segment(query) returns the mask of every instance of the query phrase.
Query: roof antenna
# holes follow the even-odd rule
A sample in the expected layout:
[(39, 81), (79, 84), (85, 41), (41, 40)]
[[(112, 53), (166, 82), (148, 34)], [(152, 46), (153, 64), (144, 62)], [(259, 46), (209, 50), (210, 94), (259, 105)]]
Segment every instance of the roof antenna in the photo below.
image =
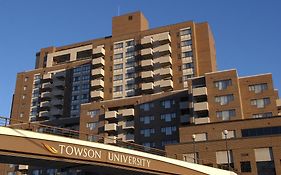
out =
[(118, 4), (118, 16), (120, 16), (120, 6)]

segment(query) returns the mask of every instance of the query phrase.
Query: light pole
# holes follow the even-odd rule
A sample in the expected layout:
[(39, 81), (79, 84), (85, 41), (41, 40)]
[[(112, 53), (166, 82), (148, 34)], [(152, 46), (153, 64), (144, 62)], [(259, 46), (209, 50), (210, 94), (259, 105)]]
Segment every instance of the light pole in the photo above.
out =
[(192, 134), (193, 146), (194, 159), (194, 163), (197, 163), (197, 161), (196, 158), (197, 160), (196, 153), (195, 143), (196, 135), (194, 134)]
[(228, 170), (230, 170), (230, 166), (229, 153), (227, 139), (228, 130), (224, 130), (223, 133), (225, 137), (226, 150), (227, 156)]

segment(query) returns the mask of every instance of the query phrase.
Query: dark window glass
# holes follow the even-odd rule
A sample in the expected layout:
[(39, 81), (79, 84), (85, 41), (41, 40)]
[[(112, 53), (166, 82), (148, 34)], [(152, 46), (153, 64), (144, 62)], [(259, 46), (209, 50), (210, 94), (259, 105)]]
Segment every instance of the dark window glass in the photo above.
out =
[(281, 134), (281, 126), (277, 126), (275, 127), (271, 127), (259, 128), (243, 129), (241, 130), (242, 134), (242, 137), (250, 137), (259, 136), (270, 135)]
[(251, 165), (250, 161), (246, 161), (244, 162), (240, 162), (241, 168), (241, 172), (251, 172)]

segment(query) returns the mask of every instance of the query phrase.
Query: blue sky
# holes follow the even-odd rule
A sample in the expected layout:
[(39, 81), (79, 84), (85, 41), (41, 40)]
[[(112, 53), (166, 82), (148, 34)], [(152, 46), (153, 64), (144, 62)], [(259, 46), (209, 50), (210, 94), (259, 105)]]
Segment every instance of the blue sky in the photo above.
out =
[(281, 55), (280, 53), (281, 49), (281, 1), (277, 0), (266, 1), (262, 0), (237, 0), (233, 1), (219, 0), (175, 0), (171, 1), (165, 0), (143, 0), (139, 1), (133, 0), (105, 0), (101, 1), (87, 0), (50, 0), (46, 1), (40, 0), (0, 0), (0, 53), (1, 67), (0, 71), (1, 75), (0, 82), (0, 116), (9, 116), (12, 96), (15, 87), (16, 73), (30, 70), (34, 68), (35, 58), (36, 52), (45, 47), (52, 46), (59, 46), (106, 36), (111, 34), (111, 17), (118, 15), (118, 5), (120, 8), (120, 14), (141, 10), (150, 22), (150, 28), (191, 20), (198, 22), (208, 21), (212, 29), (215, 39), (216, 44), (218, 68), (221, 70), (233, 68), (237, 68), (240, 76), (272, 72), (273, 76), (275, 88), (281, 89), (280, 75)]

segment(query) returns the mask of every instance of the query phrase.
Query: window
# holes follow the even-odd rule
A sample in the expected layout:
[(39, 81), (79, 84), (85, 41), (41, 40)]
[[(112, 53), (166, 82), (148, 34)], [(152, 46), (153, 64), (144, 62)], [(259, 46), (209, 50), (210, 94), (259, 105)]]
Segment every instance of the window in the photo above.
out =
[(180, 34), (181, 36), (191, 34), (191, 29), (189, 28), (185, 29), (182, 29), (180, 32)]
[(230, 79), (226, 80), (224, 80), (216, 81), (214, 83), (215, 87), (219, 89), (219, 90), (223, 90), (227, 88), (227, 87), (232, 85), (232, 80)]
[(126, 68), (133, 67), (137, 66), (136, 65), (136, 62), (133, 60), (127, 60), (126, 64)]
[(272, 117), (272, 112), (268, 112), (266, 113), (253, 114), (252, 117), (253, 118), (261, 118)]
[(274, 135), (281, 134), (281, 126), (276, 126), (272, 127), (267, 127), (257, 128), (243, 129), (241, 130), (242, 136), (243, 137), (252, 137), (259, 136)]
[(35, 75), (34, 78), (34, 80), (40, 80), (41, 76), (42, 75)]
[(119, 42), (121, 43), (115, 43), (114, 45), (114, 49), (124, 48), (123, 47), (123, 42)]
[(77, 95), (73, 95), (72, 97), (72, 101), (78, 100), (79, 98), (79, 96)]
[[(235, 130), (228, 130), (227, 136), (226, 134), (227, 139), (236, 138), (236, 134)], [(225, 139), (225, 135), (223, 131), (222, 134), (222, 139)]]
[(23, 88), (24, 92), (27, 88), (27, 86), (24, 86)]
[(171, 122), (173, 118), (174, 120), (176, 117), (176, 113), (170, 113), (168, 114), (162, 114), (161, 116), (161, 120), (165, 120), (165, 122)]
[(144, 137), (150, 137), (151, 135), (155, 133), (155, 129), (154, 128), (150, 128), (148, 129), (144, 129), (140, 130), (140, 132), (143, 136), (144, 134)]
[(126, 79), (131, 78), (135, 78), (136, 77), (136, 73), (130, 72), (131, 73), (126, 73), (125, 76)]
[(98, 122), (90, 122), (92, 123), (87, 123), (86, 126), (88, 128), (91, 130), (95, 130), (93, 129), (97, 128), (98, 124)]
[(27, 82), (28, 81), (28, 77), (25, 77), (24, 81)]
[(123, 78), (123, 74), (118, 74), (120, 75), (114, 75), (113, 80), (115, 81), (124, 79)]
[(134, 46), (134, 40), (131, 40), (126, 42), (126, 47), (133, 46)]
[(81, 72), (81, 67), (77, 67), (73, 69), (73, 73), (77, 73)]
[(267, 105), (270, 104), (270, 99), (268, 98), (264, 98), (262, 99), (255, 99), (251, 100), (251, 105), (256, 106), (258, 108), (263, 108)]
[(251, 172), (251, 165), (250, 161), (243, 161), (245, 162), (240, 162), (241, 172)]
[(81, 97), (81, 99), (88, 99), (88, 94), (82, 94)]
[[(33, 92), (32, 94), (32, 98), (40, 97), (39, 96), (39, 92)], [(24, 99), (24, 98), (23, 97), (23, 99)]]
[(148, 111), (155, 106), (154, 105), (153, 103), (145, 103), (140, 105), (140, 109), (145, 110), (143, 111)]
[(71, 105), (71, 110), (78, 110), (78, 105)]
[(192, 40), (184, 40), (186, 41), (181, 41), (181, 47), (188, 46), (192, 45)]
[(198, 162), (199, 160), (199, 153), (197, 152), (194, 154), (195, 153), (183, 154), (183, 161), (189, 162), (192, 163), (200, 163)]
[(255, 92), (256, 93), (260, 93), (268, 89), (268, 87), (267, 83), (263, 83), (261, 84), (249, 85), (249, 91)]
[(183, 81), (187, 81), (189, 79), (193, 77), (193, 75), (185, 75), (182, 77)]
[(153, 121), (154, 120), (154, 116), (141, 116), (140, 119), (140, 121), (144, 123), (145, 124), (150, 124), (152, 120)]
[(190, 57), (194, 56), (193, 55), (192, 51), (188, 51), (186, 52), (182, 52), (182, 58)]
[(195, 142), (202, 141), (207, 141), (208, 139), (208, 134), (204, 132), (205, 133), (196, 133), (195, 136), (195, 141), (194, 139)]
[(78, 77), (73, 77), (73, 82), (81, 81), (80, 80), (80, 76), (76, 76)]
[(115, 64), (114, 66), (114, 70), (123, 69), (123, 64), (122, 63), (120, 64)]
[(163, 146), (164, 148), (165, 145), (178, 143), (177, 140), (166, 140), (161, 142), (161, 146)]
[(135, 52), (133, 51), (128, 51), (125, 53), (126, 57), (130, 57), (135, 55)]
[(89, 84), (82, 84), (81, 87), (82, 90), (88, 90), (89, 88)]
[(117, 53), (119, 54), (114, 54), (114, 59), (122, 59), (123, 57), (123, 53)]
[(175, 132), (177, 130), (176, 127), (177, 126), (171, 126), (169, 127), (165, 127), (161, 128), (161, 132), (164, 133), (166, 134), (164, 135), (172, 135), (172, 132)]
[(91, 115), (89, 116), (93, 117), (100, 114), (100, 109), (98, 109), (94, 110), (88, 111), (87, 115)]
[(135, 89), (135, 84), (128, 84), (125, 86), (126, 90), (130, 90)]
[(23, 118), (24, 116), (24, 114), (22, 113), (20, 113), (20, 118)]
[(82, 67), (82, 71), (86, 73), (90, 71), (91, 69), (90, 65), (86, 65)]
[(119, 86), (114, 86), (113, 89), (114, 92), (118, 92), (123, 91), (123, 86), (121, 85)]
[(175, 102), (174, 100), (163, 100), (165, 101), (161, 101), (161, 106), (165, 108), (166, 109), (171, 108), (173, 104), (174, 106)]
[(72, 88), (72, 91), (78, 91), (80, 87), (78, 85), (74, 85)]
[(26, 95), (22, 95), (22, 99), (25, 99), (26, 97)]
[(143, 146), (148, 147), (155, 147), (156, 146), (155, 142), (146, 142), (142, 144)]
[(82, 76), (82, 81), (85, 80), (83, 81), (88, 80), (90, 79), (90, 76), (89, 75), (86, 75)]
[(218, 111), (216, 112), (216, 116), (222, 120), (229, 120), (236, 115), (235, 113), (235, 109), (231, 109), (231, 110)]
[(229, 95), (220, 96), (216, 96), (215, 98), (215, 102), (219, 103), (221, 105), (225, 105), (234, 100), (234, 98), (233, 94), (227, 94)]
[(192, 63), (187, 63), (182, 65), (183, 69), (187, 69), (195, 67), (194, 66), (194, 64)]

